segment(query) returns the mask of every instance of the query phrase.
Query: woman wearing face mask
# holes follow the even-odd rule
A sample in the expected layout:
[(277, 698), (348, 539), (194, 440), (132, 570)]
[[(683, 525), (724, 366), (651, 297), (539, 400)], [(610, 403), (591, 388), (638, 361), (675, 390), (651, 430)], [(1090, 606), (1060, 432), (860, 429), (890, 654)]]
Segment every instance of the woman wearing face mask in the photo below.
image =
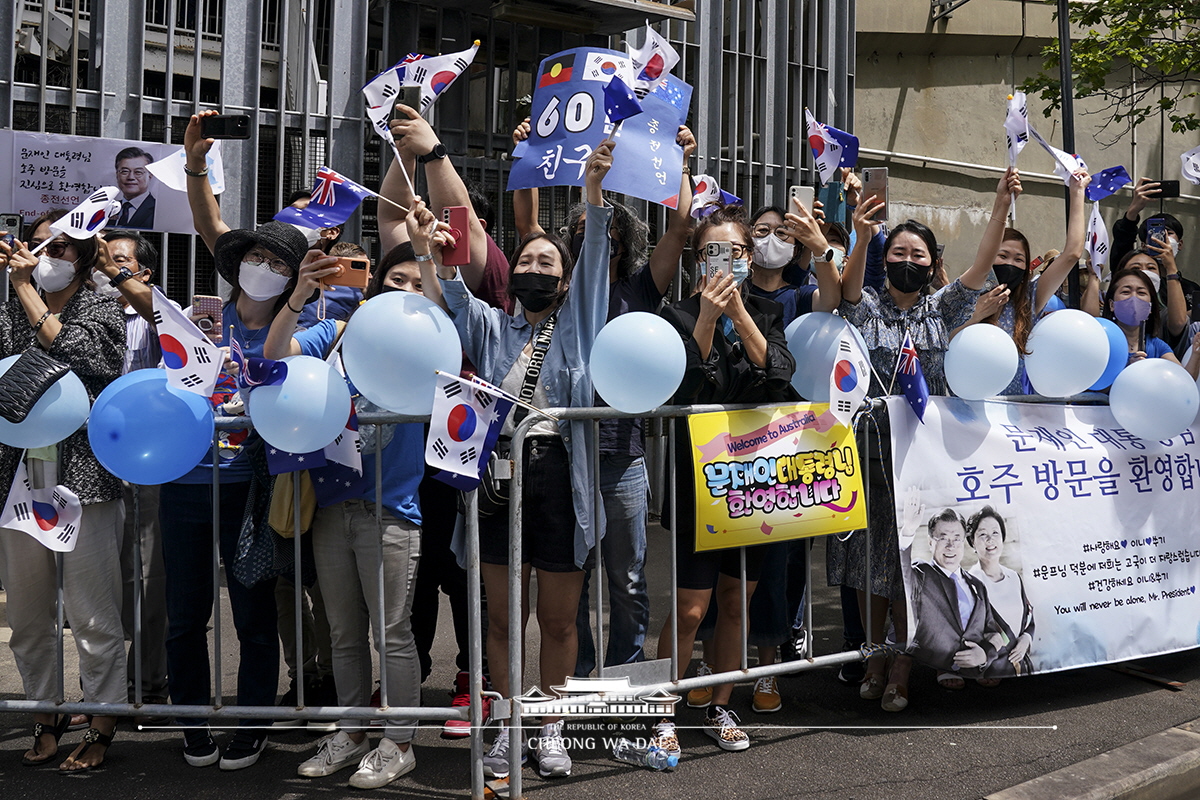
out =
[[(127, 700), (123, 626), (121, 620), (120, 546), (123, 533), (122, 484), (95, 460), (85, 430), (81, 429), (54, 446), (26, 451), (0, 444), (0, 480), (7, 494), (22, 460), (34, 488), (62, 484), (77, 494), (83, 509), (74, 551), (62, 553), (64, 611), (72, 623), (85, 699), (92, 702), (123, 703)], [(32, 247), (53, 239), (36, 257), (19, 241), (14, 248), (0, 242), (0, 268), (8, 269), (12, 296), (0, 316), (0, 358), (16, 355), (37, 347), (69, 366), (83, 382), (91, 401), (121, 373), (125, 342), (124, 322), (118, 304), (95, 295), (91, 276), (104, 245), (99, 239), (71, 240), (50, 230), (49, 224), (68, 213), (60, 209), (43, 214), (28, 227)], [(12, 529), (0, 529), (0, 580), (8, 594), (7, 617), (13, 632), (11, 645), (27, 700), (48, 701), (58, 698), (55, 613), (56, 555), (29, 535)], [(86, 771), (103, 763), (116, 726), (116, 717), (94, 716), (82, 742), (60, 766), (62, 772)], [(23, 764), (36, 767), (56, 761), (58, 742), (68, 726), (70, 714), (35, 714), (34, 741), (23, 757)]]
[[(835, 248), (826, 236), (817, 220), (808, 209), (793, 200), (794, 213), (784, 214), (780, 208), (771, 205), (755, 213), (752, 231), (753, 253), (750, 294), (780, 303), (784, 308), (783, 319), (785, 327), (798, 316), (814, 311), (832, 312), (840, 301), (839, 268), (844, 252)], [(796, 258), (798, 244), (803, 246), (802, 254), (813, 253), (815, 284), (792, 285), (784, 277), (785, 268)]]
[(1113, 272), (1123, 269), (1135, 269), (1143, 271), (1153, 286), (1156, 304), (1165, 303), (1166, 314), (1162, 327), (1154, 333), (1172, 346), (1183, 347), (1182, 342), (1188, 340), (1189, 314), (1181, 279), (1171, 242), (1165, 244), (1152, 237), (1145, 248), (1130, 251), (1118, 262)]
[(1086, 171), (1081, 170), (1072, 175), (1069, 188), (1070, 208), (1065, 248), (1041, 274), (1032, 277), (1030, 270), (1031, 251), (1029, 243), (1023, 233), (1006, 227), (992, 269), (998, 283), (994, 289), (980, 296), (968, 325), (983, 322), (997, 325), (1012, 336), (1019, 354), (1018, 370), (1009, 384), (1000, 395), (1012, 395), (1034, 393), (1025, 376), (1023, 359), (1028, 353), (1026, 345), (1034, 323), (1052, 297), (1082, 256), (1086, 229), (1085, 208), (1085, 190), (1091, 179)]
[[(532, 383), (532, 405), (539, 407), (591, 406), (595, 395), (586, 365), (587, 354), (608, 316), (608, 235), (613, 210), (603, 201), (601, 184), (612, 163), (613, 141), (605, 140), (596, 149), (585, 164), (586, 232), (577, 271), (566, 244), (548, 233), (527, 234), (512, 255), (508, 286), (519, 306), (512, 316), (471, 295), (456, 267), (442, 265), (429, 219), (424, 219), (413, 234), (417, 260), (422, 263), (424, 294), (447, 310), (480, 377), (518, 397)], [(596, 445), (589, 422), (557, 422), (540, 418), (526, 437), (523, 456), (522, 596), (526, 598), (531, 569), (537, 573), (537, 616), (542, 639), (539, 686), (561, 685), (574, 670), (577, 656), (576, 616), (584, 572), (592, 561), (591, 551), (602, 534), (603, 518), (593, 503), (597, 478), (592, 466)], [(510, 625), (526, 626), (528, 610), (523, 604), (521, 620), (508, 619), (508, 516), (506, 512), (480, 518), (481, 571), (488, 600), (487, 658), (494, 687), (506, 697), (520, 689), (508, 683), (508, 641)], [(544, 718), (534, 752), (541, 777), (565, 777), (572, 769), (558, 718)], [(508, 775), (509, 729), (503, 725), (483, 763), (486, 776)], [(503, 425), (500, 445), (527, 413), (517, 406)], [(463, 541), (456, 535), (455, 552), (461, 556)]]
[[(687, 369), (672, 404), (772, 402), (796, 398), (789, 382), (796, 365), (784, 338), (781, 305), (751, 294), (747, 280), (754, 251), (752, 232), (741, 207), (721, 206), (700, 221), (691, 238), (700, 269), (707, 274), (706, 250), (709, 243), (726, 242), (731, 245), (732, 273), (701, 277), (701, 292), (665, 308), (660, 314), (678, 331), (685, 345)], [(676, 519), (670, 522), (675, 533), (678, 570), (678, 600), (673, 612), (678, 618), (679, 676), (687, 670), (697, 631), (705, 615), (715, 586), (718, 609), (714, 638), (710, 649), (711, 667), (718, 673), (737, 669), (743, 634), (741, 627), (740, 556), (738, 550), (695, 552), (694, 486), (691, 477), (691, 448), (686, 419), (675, 419)], [(724, 751), (748, 749), (751, 741), (729, 707), (733, 684), (724, 684), (713, 688), (704, 729)], [(746, 548), (747, 600), (753, 596), (764, 558), (764, 548)], [(657, 725), (657, 743), (667, 749), (679, 749), (673, 723), (665, 719)], [(672, 645), (669, 617), (658, 638), (658, 658), (669, 657)]]
[[(1165, 342), (1156, 336), (1160, 323), (1160, 314), (1153, 290), (1153, 285), (1145, 270), (1125, 268), (1119, 270), (1112, 275), (1109, 287), (1104, 297), (1103, 316), (1117, 324), (1125, 335), (1129, 346), (1129, 364), (1148, 357), (1166, 359), (1176, 363), (1181, 363)], [(1197, 368), (1200, 363), (1200, 354), (1194, 350), (1187, 368), (1196, 378)]]
[[(998, 182), (992, 213), (972, 266), (958, 279), (934, 293), (924, 292), (933, 275), (938, 243), (928, 227), (911, 220), (893, 228), (885, 242), (886, 291), (863, 286), (866, 252), (873, 226), (872, 217), (884, 206), (871, 196), (856, 208), (853, 217), (857, 239), (842, 276), (841, 315), (860, 330), (867, 345), (873, 369), (870, 397), (893, 394), (899, 353), (907, 334), (912, 337), (931, 396), (948, 394), (943, 362), (952, 331), (968, 321), (1000, 245), (1011, 201), (1022, 189), (1016, 170), (1010, 167)], [(895, 511), (887, 461), (890, 457), (890, 431), (886, 411), (874, 411), (863, 421), (870, 426), (871, 446), (860, 451), (881, 454), (868, 460), (868, 478), (873, 501), (869, 507), (868, 528), (844, 540), (833, 536), (827, 552), (828, 584), (850, 586), (858, 591), (860, 612), (865, 629), (868, 594), (871, 612), (870, 641), (883, 643), (890, 608), (898, 643), (907, 639), (904, 591), (897, 546)], [(900, 711), (906, 707), (911, 656), (897, 654), (889, 674), (885, 654), (869, 657), (859, 696), (880, 701), (884, 711)], [(865, 583), (866, 537), (871, 537), (871, 575)]]
[[(272, 319), (287, 302), (308, 243), (296, 227), (273, 220), (254, 230), (232, 230), (223, 222), (207, 176), (206, 155), (214, 141), (201, 136), (200, 119), (213, 111), (190, 118), (184, 139), (188, 196), (196, 229), (213, 254), (218, 274), (233, 287), (224, 309), (220, 342), (227, 347), (230, 328), (246, 357), (261, 357)], [(213, 606), (212, 549), (212, 504), (213, 460), (211, 452), (186, 476), (161, 487), (160, 506), (168, 615), (167, 655), (170, 698), (175, 705), (208, 705), (212, 700), (206, 632)], [(222, 432), (219, 450), (220, 487), (219, 554), (224, 563), (231, 607), (240, 647), (236, 704), (267, 707), (275, 703), (278, 678), (279, 648), (273, 578), (244, 586), (232, 572), (253, 472), (242, 432)], [(189, 765), (201, 767), (219, 763), (223, 771), (247, 768), (256, 762), (268, 742), (262, 720), (242, 720), (221, 754), (204, 719), (179, 719), (184, 729), (184, 758)], [(233, 382), (227, 374), (221, 382)]]

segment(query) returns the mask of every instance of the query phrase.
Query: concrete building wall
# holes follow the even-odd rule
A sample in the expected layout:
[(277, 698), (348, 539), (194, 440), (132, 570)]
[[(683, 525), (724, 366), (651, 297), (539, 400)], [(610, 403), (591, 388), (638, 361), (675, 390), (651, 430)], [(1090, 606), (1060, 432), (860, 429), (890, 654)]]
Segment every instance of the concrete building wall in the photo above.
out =
[[(972, 0), (954, 11), (950, 19), (933, 22), (929, 0), (858, 0), (855, 129), (861, 143), (860, 166), (888, 166), (893, 221), (915, 218), (930, 225), (946, 248), (945, 257), (950, 276), (960, 274), (972, 261), (990, 211), (1000, 169), (1008, 165), (1003, 129), (1006, 97), (1013, 87), (1041, 69), (1041, 50), (1058, 35), (1052, 4), (1037, 0)], [(1179, 154), (1200, 144), (1200, 136), (1160, 131), (1157, 119), (1140, 125), (1133, 133), (1120, 134), (1115, 124), (1101, 130), (1108, 118), (1098, 100), (1075, 101), (1076, 150), (1093, 172), (1122, 163), (1135, 179), (1141, 175), (1179, 179)], [(1035, 253), (1062, 248), (1065, 236), (1064, 187), (1052, 173), (1053, 159), (1034, 142), (1023, 150), (1018, 165), (1024, 176), (1025, 193), (1017, 203), (1017, 225), (1028, 237)], [(1185, 243), (1179, 266), (1191, 278), (1200, 272), (1200, 188), (1183, 181), (1182, 192), (1190, 197), (1165, 201), (1164, 210), (1179, 217), (1197, 244)], [(1059, 112), (1043, 117), (1044, 101), (1029, 97), (1030, 121), (1053, 146), (1063, 145)], [(1132, 193), (1127, 190), (1104, 201), (1100, 207), (1109, 226), (1125, 211)], [(921, 157), (982, 165), (975, 167), (931, 163)]]

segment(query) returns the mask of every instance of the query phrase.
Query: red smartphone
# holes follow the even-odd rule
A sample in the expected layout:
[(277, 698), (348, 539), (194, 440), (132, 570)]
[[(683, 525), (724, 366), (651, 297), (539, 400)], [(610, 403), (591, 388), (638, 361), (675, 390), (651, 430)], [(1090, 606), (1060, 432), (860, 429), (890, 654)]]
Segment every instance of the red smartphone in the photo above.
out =
[(456, 242), (455, 247), (443, 246), (441, 253), (442, 263), (447, 266), (463, 266), (470, 263), (470, 255), (468, 221), (469, 209), (465, 206), (448, 206), (443, 209), (443, 220), (450, 228), (450, 232)]

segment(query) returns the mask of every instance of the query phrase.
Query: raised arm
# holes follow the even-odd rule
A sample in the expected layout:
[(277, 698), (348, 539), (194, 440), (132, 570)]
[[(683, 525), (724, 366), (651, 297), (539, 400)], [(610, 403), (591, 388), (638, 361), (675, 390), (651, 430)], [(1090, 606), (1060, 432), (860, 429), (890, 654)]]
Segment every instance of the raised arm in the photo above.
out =
[(300, 314), (308, 300), (319, 289), (321, 280), (336, 274), (339, 269), (336, 256), (327, 256), (315, 249), (307, 252), (300, 266), (297, 283), (286, 303), (277, 313), (271, 324), (263, 351), (264, 358), (279, 360), (289, 356), (302, 355), (302, 350), (294, 335)]
[(461, 268), (462, 279), (473, 292), (477, 290), (483, 278), (487, 260), (487, 234), (471, 203), (466, 185), (455, 169), (432, 127), (414, 109), (401, 104), (396, 107), (400, 114), (391, 124), (393, 134), (404, 137), (397, 141), (402, 154), (424, 160), (426, 181), (428, 186), (428, 204), (434, 215), (440, 217), (444, 208), (452, 206), (463, 206), (468, 209), (466, 234), (469, 239), (470, 263)]
[(852, 215), (852, 222), (856, 236), (854, 246), (847, 258), (841, 277), (841, 298), (847, 302), (856, 305), (861, 301), (867, 252), (876, 224), (870, 219), (886, 205), (878, 201), (873, 194), (855, 208)]
[[(153, 300), (153, 292), (150, 285), (134, 278), (128, 278), (116, 285), (122, 296), (139, 315), (154, 325)], [(114, 261), (108, 248), (108, 243), (98, 234), (96, 240), (98, 250), (97, 255), (97, 269), (107, 276), (111, 281), (119, 275), (120, 267)]]
[[(537, 188), (514, 190), (513, 195), (513, 201), (514, 221), (519, 240), (532, 233), (543, 233), (544, 229), (540, 225), (538, 221), (539, 205), (539, 193)], [(513, 131), (512, 136), (514, 147), (528, 138), (530, 131), (530, 118), (526, 117)]]
[(840, 276), (833, 261), (823, 261), (825, 253), (831, 248), (816, 217), (796, 199), (792, 199), (793, 210), (785, 215), (784, 220), (795, 238), (802, 243), (806, 251), (813, 253), (815, 274), (817, 279), (817, 288), (812, 297), (812, 311), (832, 312), (840, 305), (842, 297)]
[(210, 185), (208, 176), (207, 155), (214, 143), (213, 139), (203, 138), (201, 130), (201, 118), (218, 114), (216, 110), (207, 110), (191, 117), (187, 126), (184, 137), (187, 194), (195, 229), (211, 252), (215, 249), (217, 239), (231, 228), (221, 219), (220, 208)]
[(1085, 241), (1087, 223), (1085, 213), (1085, 190), (1091, 179), (1086, 171), (1080, 170), (1072, 175), (1069, 189), (1070, 203), (1066, 242), (1063, 250), (1045, 270), (1039, 280), (1036, 300), (1033, 312), (1035, 319), (1082, 257)]
[(665, 294), (678, 271), (679, 261), (686, 246), (691, 222), (690, 213), (692, 194), (690, 175), (687, 165), (696, 147), (696, 140), (690, 129), (685, 126), (680, 126), (675, 140), (683, 148), (683, 161), (685, 168), (682, 175), (677, 207), (668, 213), (668, 227), (651, 254), (649, 265), (656, 287), (660, 294)]
[(1161, 264), (1162, 282), (1167, 286), (1167, 313), (1165, 327), (1172, 337), (1180, 336), (1189, 323), (1189, 314), (1176, 260), (1168, 243), (1152, 237), (1147, 243), (1147, 251)]
[[(404, 173), (411, 177), (415, 175), (416, 167), (415, 156), (399, 147), (403, 164), (392, 158), (380, 187), (380, 194), (397, 205), (385, 202), (378, 203), (377, 219), (380, 238), (383, 252), (388, 252), (397, 245), (408, 241), (406, 222), (407, 213), (401, 209), (410, 207), (413, 197)], [(395, 128), (399, 121), (394, 119), (389, 125), (393, 138), (397, 136)]]
[(1011, 201), (1022, 192), (1018, 171), (1010, 166), (998, 182), (991, 217), (977, 251), (974, 263), (959, 279), (966, 288), (974, 290), (982, 290), (1001, 244)]
[(435, 271), (441, 264), (441, 248), (444, 243), (453, 243), (453, 237), (448, 233), (446, 225), (438, 221), (432, 212), (418, 196), (413, 201), (407, 221), (408, 233), (420, 268), (421, 278), (422, 294), (445, 311), (449, 310)]

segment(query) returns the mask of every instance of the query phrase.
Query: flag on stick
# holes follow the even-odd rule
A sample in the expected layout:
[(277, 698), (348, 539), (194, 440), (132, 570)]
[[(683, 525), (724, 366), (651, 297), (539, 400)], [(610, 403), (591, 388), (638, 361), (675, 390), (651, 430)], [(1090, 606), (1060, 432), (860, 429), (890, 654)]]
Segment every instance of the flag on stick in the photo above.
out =
[(1008, 96), (1006, 120), (1004, 124), (1009, 158), (1009, 166), (1015, 167), (1017, 163), (1017, 157), (1029, 140), (1028, 110), (1025, 93), (1017, 91)]
[(116, 186), (107, 186), (97, 190), (81, 203), (59, 219), (49, 224), (52, 235), (31, 251), (35, 255), (49, 244), (56, 236), (61, 234), (77, 240), (88, 240), (105, 228), (109, 221), (121, 212), (121, 203), (115, 199), (122, 194)]
[(1088, 224), (1086, 246), (1092, 269), (1097, 279), (1101, 278), (1101, 267), (1108, 263), (1110, 248), (1109, 234), (1102, 216), (1101, 216), (1098, 203), (1093, 203), (1090, 219)]
[(1181, 155), (1181, 173), (1184, 178), (1194, 185), (1200, 185), (1200, 147), (1195, 148), (1186, 152)]
[(50, 550), (58, 552), (72, 552), (77, 541), (82, 513), (81, 503), (75, 493), (61, 485), (34, 490), (28, 476), (24, 457), (19, 462), (3, 510), (0, 514), (0, 527), (26, 533)]
[(628, 51), (635, 73), (635, 84), (633, 88), (639, 97), (644, 97), (653, 85), (659, 81), (679, 63), (680, 57), (677, 51), (647, 22), (646, 27), (646, 37), (642, 48), (636, 49), (630, 46)]
[(1085, 191), (1087, 200), (1097, 202), (1119, 191), (1132, 181), (1126, 169), (1119, 165), (1102, 170), (1091, 177), (1091, 181)]
[(225, 358), (219, 348), (176, 306), (167, 299), (157, 287), (152, 287), (154, 318), (169, 385), (177, 389), (193, 392), (205, 397), (212, 395)]
[(849, 425), (852, 417), (867, 396), (871, 378), (871, 368), (869, 359), (847, 324), (839, 335), (838, 350), (830, 377), (830, 411), (844, 425)]
[(696, 175), (693, 179), (695, 183), (693, 199), (690, 214), (693, 218), (706, 217), (722, 205), (742, 205), (743, 201), (738, 197), (721, 189), (713, 177), (706, 175)]
[(457, 376), (439, 371), (435, 389), (433, 406), (425, 453), (426, 463), (443, 471), (434, 476), (465, 491), (475, 488), (480, 481), (504, 423), (514, 403), (512, 398), (498, 388), (479, 379), (468, 381)]
[(907, 332), (897, 362), (896, 377), (900, 384), (900, 389), (919, 420), (923, 423), (923, 416), (928, 403), (928, 388), (918, 356), (910, 336)]
[(855, 136), (817, 121), (810, 111), (806, 107), (805, 112), (808, 140), (822, 184), (828, 183), (840, 167), (848, 167), (852, 168), (856, 165), (859, 146), (859, 141)]
[(326, 166), (318, 170), (308, 206), (302, 209), (288, 206), (275, 215), (274, 219), (307, 228), (329, 228), (343, 225), (367, 196), (375, 196), (375, 193)]

